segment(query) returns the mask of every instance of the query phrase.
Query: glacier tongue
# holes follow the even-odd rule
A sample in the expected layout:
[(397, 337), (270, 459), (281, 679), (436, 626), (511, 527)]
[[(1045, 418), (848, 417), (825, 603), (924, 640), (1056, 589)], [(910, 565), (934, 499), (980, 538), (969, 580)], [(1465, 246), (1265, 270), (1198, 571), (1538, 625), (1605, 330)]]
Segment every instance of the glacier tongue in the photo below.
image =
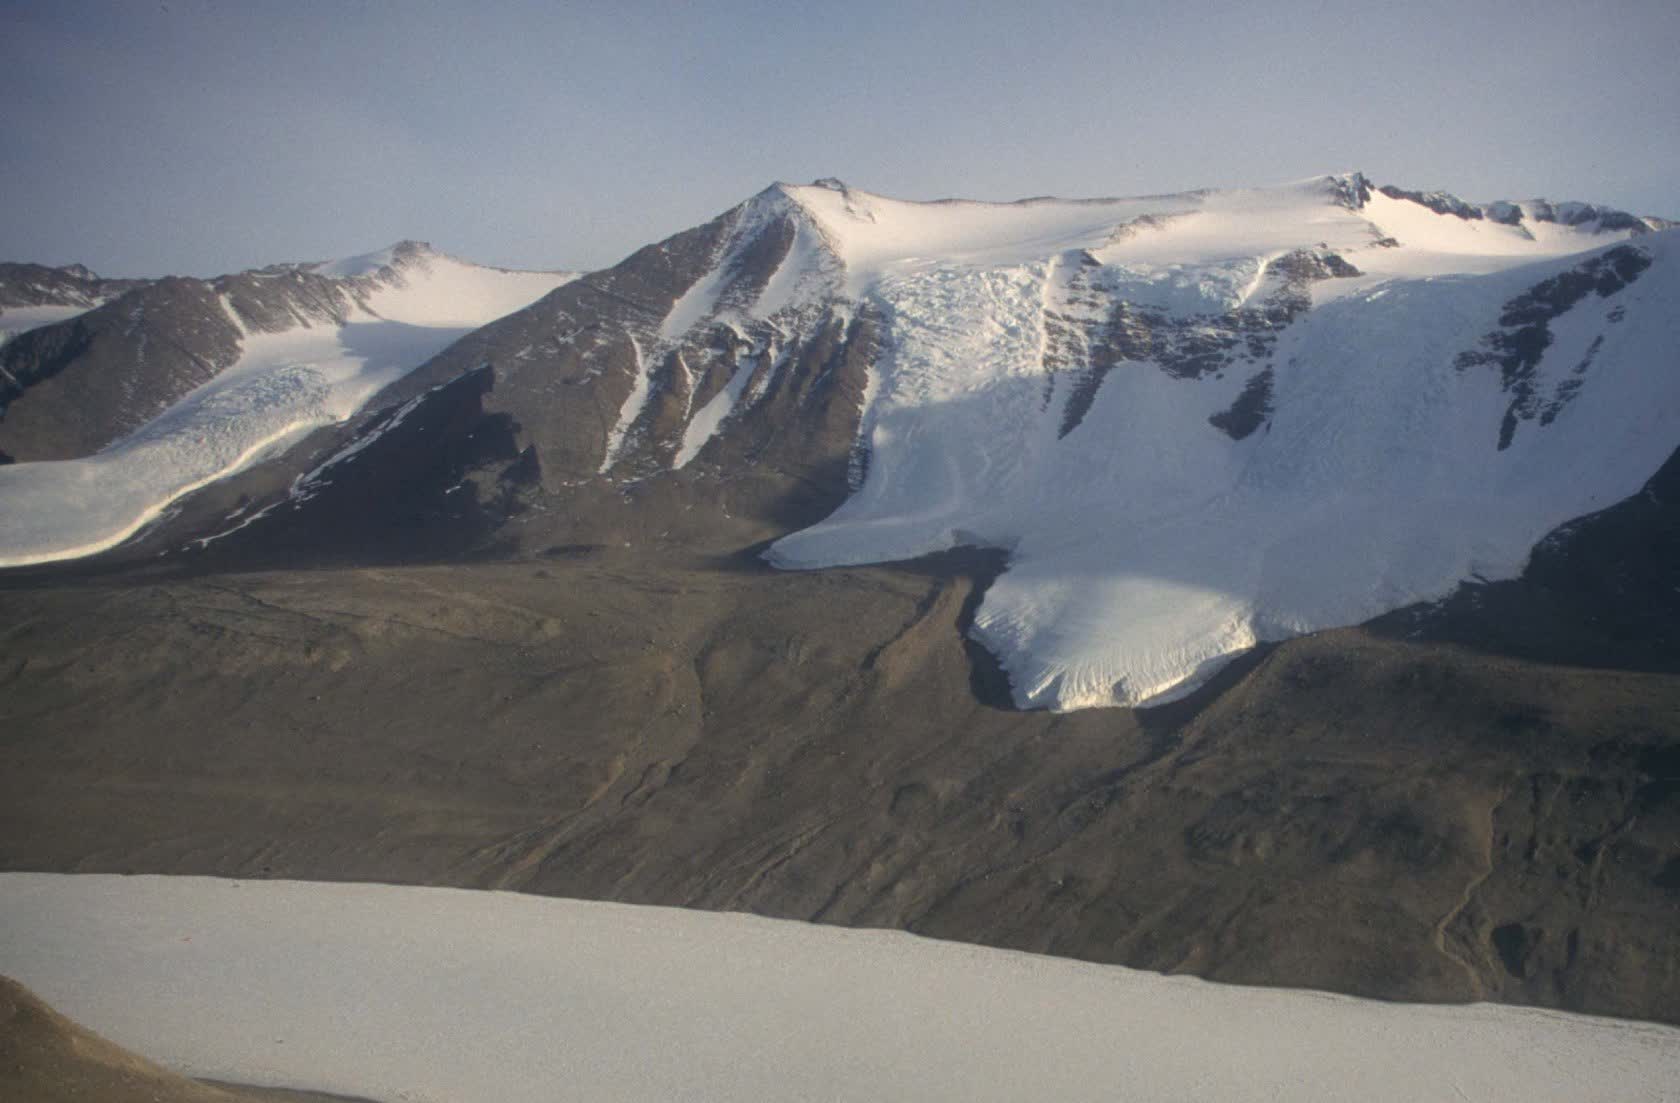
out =
[[(1646, 234), (1635, 247), (1651, 265), (1625, 285), (1597, 284), (1551, 312), (1539, 360), (1512, 369), (1466, 350), (1496, 348), (1512, 302), (1550, 279), (1565, 287), (1606, 237), (1523, 243), (1505, 227), (1401, 210), (1411, 243), (1382, 242), (1381, 217), (1402, 201), (1380, 199), (1371, 210), (1296, 217), (1292, 240), (1269, 207), (1254, 232), (1228, 204), (1149, 223), (1094, 250), (1085, 225), (1032, 262), (970, 245), (959, 260), (878, 266), (866, 291), (886, 320), (887, 339), (863, 428), (869, 459), (867, 480), (829, 519), (779, 540), (766, 558), (784, 569), (893, 561), (970, 543), (1008, 549), (1011, 565), (987, 592), (972, 631), (1005, 665), (1019, 706), (1059, 709), (1161, 703), (1187, 693), (1254, 644), (1360, 622), (1412, 602), (1442, 597), (1463, 580), (1519, 575), (1534, 544), (1557, 525), (1636, 493), (1680, 439), (1680, 373), (1670, 369), (1680, 338), (1675, 233)], [(1263, 319), (1254, 300), (1286, 252), (1324, 246), (1353, 263)], [(1071, 431), (1063, 419), (1082, 382), (1052, 355), (1075, 329), (1114, 345)], [(1090, 322), (1127, 298), (1148, 299), (1143, 335)], [(1176, 371), (1159, 358), (1166, 332), (1216, 349)], [(1097, 270), (1108, 300), (1069, 302), (1068, 265)], [(1259, 431), (1233, 432), (1228, 413), (1248, 389)], [(1501, 436), (1522, 405), (1512, 394), (1556, 396), (1549, 418), (1537, 421), (1538, 400)], [(1173, 265), (1173, 232), (1185, 236)]]

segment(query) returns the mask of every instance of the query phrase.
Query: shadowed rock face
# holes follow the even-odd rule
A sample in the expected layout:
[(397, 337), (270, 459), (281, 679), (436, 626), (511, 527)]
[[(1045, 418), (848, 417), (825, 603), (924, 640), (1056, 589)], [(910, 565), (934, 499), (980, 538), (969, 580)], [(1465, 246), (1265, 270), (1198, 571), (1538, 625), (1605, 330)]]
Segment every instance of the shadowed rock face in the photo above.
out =
[(1493, 583), (1466, 583), (1445, 600), (1397, 610), (1370, 623), (1373, 630), (1399, 638), (1472, 647), (1482, 651), (1559, 665), (1680, 673), (1680, 454), (1678, 450), (1635, 496), (1604, 510), (1561, 526), (1537, 545), (1521, 578)]
[(534, 448), (518, 449), (511, 417), (486, 412), (482, 403), (493, 382), (492, 370), (483, 367), (372, 417), (346, 442), (325, 432), (315, 465), (276, 489), (273, 469), (260, 468), (227, 481), (189, 506), (188, 523), (204, 533), (175, 550), (195, 567), (221, 569), (364, 562), (409, 562), (454, 558), (482, 551), (500, 528), (530, 507), (527, 492), (541, 479)]
[[(613, 268), (583, 276), (523, 311), (482, 328), (388, 390), (380, 402), (397, 402), (486, 362), (495, 365), (499, 376), (489, 407), (517, 416), (522, 440), (535, 445), (543, 463), (545, 487), (606, 475), (631, 480), (673, 468), (691, 415), (717, 396), (743, 371), (742, 406), (751, 404), (773, 431), (795, 429), (786, 418), (825, 420), (838, 381), (821, 379), (840, 343), (874, 329), (825, 304), (766, 322), (746, 319), (701, 324), (681, 335), (666, 335), (660, 328), (684, 295), (715, 279), (716, 310), (744, 310), (755, 302), (787, 255), (797, 229), (790, 211), (764, 217), (749, 202), (702, 226), (640, 250)], [(737, 428), (760, 441), (755, 453), (764, 455), (763, 433), (737, 417), (725, 424), (709, 447), (719, 447)], [(628, 424), (618, 423), (642, 376), (645, 395)], [(796, 396), (797, 411), (789, 408), (784, 396)]]
[(1439, 214), (1449, 215), (1469, 221), (1480, 220), (1485, 216), (1481, 209), (1445, 192), (1426, 192), (1412, 191), (1389, 185), (1385, 185), (1377, 189), (1390, 198), (1411, 201)]
[(1636, 234), (1672, 226), (1667, 220), (1641, 218), (1619, 210), (1588, 203), (1574, 202), (1555, 204), (1542, 201), (1535, 204), (1534, 219), (1541, 222), (1553, 222), (1573, 226), (1596, 222), (1604, 230), (1629, 230)]
[(1264, 425), (1272, 410), (1271, 400), (1274, 377), (1273, 370), (1269, 365), (1251, 378), (1230, 408), (1210, 416), (1209, 422), (1235, 440), (1243, 440)]
[(1471, 221), (1487, 220), (1509, 226), (1521, 226), (1526, 218), (1541, 223), (1555, 223), (1570, 226), (1596, 225), (1596, 229), (1603, 232), (1627, 231), (1634, 235), (1673, 227), (1669, 220), (1643, 217), (1610, 207), (1580, 202), (1551, 203), (1545, 200), (1533, 200), (1523, 204), (1500, 200), (1483, 206), (1471, 204), (1449, 193), (1439, 191), (1423, 192), (1385, 185), (1376, 190), (1393, 199), (1410, 201), (1437, 213)]
[[(104, 279), (81, 265), (50, 267), (36, 264), (0, 262), (0, 350), (16, 338), (14, 321), (22, 310), (45, 307), (71, 313), (92, 309), (151, 281)], [(10, 356), (0, 351), (0, 418), (4, 417), (8, 405), (47, 374), (51, 374), (51, 365), (64, 363), (88, 349), (86, 336), (71, 332), (43, 343), (35, 352), (21, 355), (13, 363)], [(0, 463), (10, 463), (16, 458), (0, 446)], [(40, 327), (38, 316), (24, 326), (24, 332)], [(0, 445), (10, 437), (0, 425)]]
[[(186, 548), (207, 563), (276, 562), (260, 548), (276, 539), (302, 555), (313, 532), (325, 547), (343, 550), (341, 510), (300, 494), (296, 481), (340, 451), (335, 485), (355, 471), (399, 494), (409, 510), (383, 550), (358, 538), (359, 554), (404, 561), (494, 547), (498, 554), (537, 553), (550, 546), (642, 543), (735, 550), (817, 521), (837, 507), (867, 468), (857, 429), (869, 371), (880, 351), (880, 322), (871, 308), (828, 299), (790, 307), (764, 322), (743, 316), (787, 257), (798, 226), (770, 193), (703, 226), (641, 250), (613, 269), (590, 274), (471, 334), (384, 391), (353, 424), (322, 432), (281, 460), (241, 474), (184, 502), (164, 533), (132, 549), (136, 556)], [(382, 437), (385, 423), (410, 404), (454, 410), (433, 447), (461, 463), (392, 459), (392, 440), (364, 449), (357, 443)], [(730, 321), (705, 321), (677, 335), (661, 331), (675, 304), (691, 293), (709, 295)], [(686, 439), (696, 412), (715, 399), (733, 397), (738, 416), (723, 418), (703, 445)], [(229, 529), (237, 533), (203, 548), (202, 539)], [(483, 440), (503, 442), (480, 459)], [(463, 390), (456, 384), (469, 376), (483, 381)], [(271, 536), (283, 522), (289, 536)], [(494, 530), (517, 513), (518, 523)]]

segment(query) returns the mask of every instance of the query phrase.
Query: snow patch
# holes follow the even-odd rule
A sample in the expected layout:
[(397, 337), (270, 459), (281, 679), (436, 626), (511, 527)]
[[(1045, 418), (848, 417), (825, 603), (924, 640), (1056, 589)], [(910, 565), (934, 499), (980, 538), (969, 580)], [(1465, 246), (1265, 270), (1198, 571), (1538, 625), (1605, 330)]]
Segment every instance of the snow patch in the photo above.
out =
[(607, 473), (616, 461), (623, 446), (626, 435), (642, 413), (651, 392), (650, 367), (646, 361), (640, 344), (634, 336), (627, 333), (627, 338), (631, 347), (634, 361), (632, 389), (621, 407), (618, 418), (608, 436), (602, 462), (598, 470), (601, 475)]
[(735, 406), (759, 362), (753, 358), (743, 358), (722, 390), (711, 398), (689, 421), (685, 429), (682, 443), (673, 465), (677, 469), (683, 468), (697, 456), (703, 447), (716, 433)]
[(728, 283), (731, 272), (729, 263), (717, 263), (675, 302), (661, 324), (659, 333), (660, 341), (665, 344), (675, 344), (695, 326), (715, 313), (718, 300)]

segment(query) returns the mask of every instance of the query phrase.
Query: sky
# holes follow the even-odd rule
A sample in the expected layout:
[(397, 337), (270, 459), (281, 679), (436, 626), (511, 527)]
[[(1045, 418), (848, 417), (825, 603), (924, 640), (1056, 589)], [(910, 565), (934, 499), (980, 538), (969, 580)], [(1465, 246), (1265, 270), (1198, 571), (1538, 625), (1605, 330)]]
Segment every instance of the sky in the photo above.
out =
[(288, 0), (0, 0), (0, 259), (87, 264), (106, 275), (215, 274), (268, 263), (358, 254), (410, 237), (476, 261), (519, 267), (593, 269), (714, 216), (776, 181), (835, 176), (866, 190), (906, 198), (1134, 195), (1273, 182), (1359, 169), (1377, 181), (1470, 197), (1582, 199), (1680, 219), (1680, 5), (1670, 0), (1482, 0), (1032, 3), (803, 2), (452, 3)]

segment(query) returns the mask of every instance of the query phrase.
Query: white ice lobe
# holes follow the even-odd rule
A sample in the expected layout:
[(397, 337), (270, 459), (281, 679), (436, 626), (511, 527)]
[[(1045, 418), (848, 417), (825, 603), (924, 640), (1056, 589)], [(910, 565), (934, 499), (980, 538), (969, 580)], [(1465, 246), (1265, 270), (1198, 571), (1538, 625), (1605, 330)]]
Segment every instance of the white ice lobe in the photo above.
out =
[[(1008, 549), (1009, 565), (977, 610), (973, 632), (1005, 665), (1018, 705), (1058, 709), (1160, 703), (1186, 693), (1254, 644), (1363, 621), (1393, 608), (1446, 595), (1462, 580), (1518, 575), (1535, 543), (1555, 526), (1636, 493), (1680, 441), (1680, 374), (1669, 369), (1680, 340), (1680, 275), (1673, 231), (1641, 235), (1637, 246), (1653, 263), (1629, 285), (1606, 295), (1590, 293), (1552, 321), (1535, 388), (1572, 397), (1548, 425), (1525, 421), (1503, 449), (1500, 426), (1513, 401), (1497, 366), (1459, 362), (1500, 324), (1505, 304), (1628, 236), (1553, 223), (1519, 226), (1454, 217), (1376, 192), (1359, 208), (1336, 201), (1339, 181), (1319, 179), (1279, 188), (1129, 201), (915, 204), (823, 188), (792, 189), (845, 264), (848, 291), (876, 306), (886, 331), (863, 427), (870, 459), (864, 484), (829, 519), (777, 542), (768, 558), (786, 568), (896, 561), (970, 543)], [(1046, 350), (1072, 329), (1079, 343), (1122, 301), (1143, 326), (1216, 342), (1220, 316), (1262, 308), (1289, 283), (1289, 258), (1302, 251), (1347, 262), (1347, 275), (1310, 281), (1298, 310), (1270, 331), (1270, 345), (1236, 348), (1205, 372), (1158, 362), (1147, 339), (1132, 340), (1094, 385), (1055, 370)], [(1263, 424), (1235, 435), (1211, 422), (1252, 384), (1268, 390)], [(1079, 385), (1090, 405), (1070, 432), (1064, 418)]]

